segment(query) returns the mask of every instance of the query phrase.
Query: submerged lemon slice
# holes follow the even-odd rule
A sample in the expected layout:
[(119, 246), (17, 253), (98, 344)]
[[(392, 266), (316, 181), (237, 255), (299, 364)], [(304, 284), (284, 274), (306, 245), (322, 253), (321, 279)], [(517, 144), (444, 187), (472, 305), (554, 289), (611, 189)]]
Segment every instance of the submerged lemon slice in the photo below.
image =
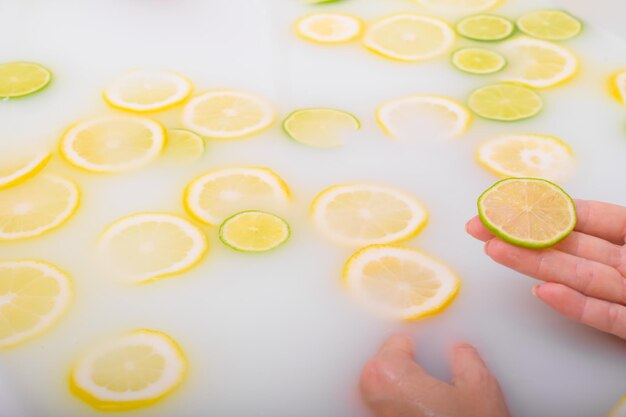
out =
[(626, 417), (626, 396), (624, 396), (613, 409), (610, 413), (608, 417)]
[(363, 25), (360, 19), (351, 15), (336, 13), (318, 13), (303, 17), (297, 21), (295, 26), (297, 34), (304, 39), (313, 42), (328, 44), (332, 44), (348, 42), (357, 38), (362, 33)]
[(273, 214), (260, 211), (247, 211), (237, 214), (224, 221), (220, 228), (220, 238), (223, 243), (236, 250), (246, 252), (263, 252), (271, 250), (285, 243), (290, 238), (290, 228), (287, 222), (281, 218)]
[(0, 98), (16, 98), (32, 94), (41, 90), (49, 84), (52, 78), (52, 74), (49, 70), (38, 64), (25, 62), (10, 62), (0, 64)]
[(484, 192), (478, 199), (478, 210), (481, 221), (490, 231), (500, 238), (508, 242), (519, 246), (538, 249), (552, 246), (562, 240), (569, 235), (576, 225), (576, 211), (574, 202), (566, 192), (556, 185), (546, 180), (533, 178), (509, 178), (500, 181)]
[(626, 70), (615, 73), (609, 80), (610, 84), (610, 90), (612, 95), (619, 101), (623, 104), (626, 104)]
[(507, 38), (512, 34), (515, 29), (515, 25), (507, 19), (501, 16), (486, 14), (479, 14), (481, 15), (470, 16), (463, 19), (457, 24), (456, 29), (459, 34), (466, 38), (479, 41), (499, 41)]
[(452, 63), (454, 67), (464, 72), (480, 75), (492, 74), (501, 71), (507, 64), (506, 59), (498, 53), (484, 48), (464, 48), (455, 52), (452, 56)]
[(292, 139), (303, 144), (315, 147), (325, 148), (336, 147), (341, 145), (360, 128), (360, 121), (353, 115), (347, 112), (339, 110), (324, 108), (312, 108), (299, 110), (293, 112), (287, 116), (283, 123), (283, 129)]
[(460, 288), (460, 280), (446, 265), (417, 250), (389, 245), (373, 245), (360, 250), (348, 260), (344, 269), (344, 280), (348, 288), (359, 300), (392, 318), (404, 320), (412, 320), (436, 313), (444, 308), (454, 299)]
[(16, 154), (4, 155), (0, 156), (0, 189), (18, 184), (32, 177), (41, 171), (47, 164), (51, 156), (50, 152), (34, 152), (32, 153)]
[(438, 10), (452, 12), (460, 12), (464, 13), (473, 12), (478, 12), (492, 8), (500, 4), (502, 0), (417, 0), (417, 2), (431, 8)]
[(17, 261), (0, 262), (0, 347), (7, 347), (15, 345), (40, 334), (49, 328), (62, 316), (71, 300), (71, 283), (69, 277), (56, 267), (45, 262), (34, 260), (21, 260)]
[(372, 24), (367, 28), (363, 42), (367, 48), (385, 57), (401, 61), (412, 62), (430, 59), (442, 55), (450, 49), (455, 39), (455, 34), (451, 27), (444, 21), (434, 17), (410, 13), (400, 13), (382, 19)]
[(165, 155), (171, 158), (182, 161), (193, 161), (201, 158), (205, 151), (206, 146), (203, 138), (194, 132), (184, 129), (169, 129), (167, 133), (167, 144), (165, 150)]
[(186, 358), (180, 346), (168, 335), (158, 331), (141, 329), (134, 331), (110, 341), (87, 353), (76, 362), (70, 374), (70, 388), (78, 397), (98, 410), (107, 411), (125, 411), (150, 405), (164, 398), (181, 385), (186, 375), (188, 366)]
[(95, 173), (112, 173), (133, 170), (145, 165), (160, 155), (165, 143), (165, 130), (159, 123), (148, 118), (135, 116), (123, 116), (107, 116), (84, 121), (70, 127), (61, 138), (60, 151), (65, 160), (76, 167)]
[(560, 10), (541, 10), (528, 13), (520, 17), (517, 21), (517, 25), (520, 30), (528, 35), (545, 40), (560, 41), (571, 38), (579, 34), (582, 30), (582, 23), (570, 14)]
[(496, 84), (483, 87), (476, 90), (470, 95), (468, 102), (470, 109), (480, 116), (489, 119), (503, 121), (516, 121), (532, 117), (538, 114), (543, 108), (543, 101), (541, 97), (531, 89), (522, 86), (511, 84)]
[(425, 225), (428, 217), (428, 213), (421, 203), (412, 195), (403, 191), (388, 187), (368, 184), (351, 184), (347, 185), (335, 185), (321, 192), (315, 199), (311, 208), (314, 222), (322, 232), (330, 238), (342, 244), (361, 246), (373, 244), (391, 243), (409, 239), (417, 235)]
[(20, 185), (0, 190), (0, 241), (21, 239), (39, 236), (59, 227), (67, 221), (76, 211), (79, 204), (80, 194), (77, 186), (72, 182), (59, 176), (49, 175), (44, 175), (28, 181)]

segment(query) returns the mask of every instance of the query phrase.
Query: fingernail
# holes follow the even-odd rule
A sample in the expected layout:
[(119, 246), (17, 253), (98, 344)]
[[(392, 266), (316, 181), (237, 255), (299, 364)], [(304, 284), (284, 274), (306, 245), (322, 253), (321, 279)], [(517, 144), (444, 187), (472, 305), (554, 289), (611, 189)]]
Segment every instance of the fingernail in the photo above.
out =
[(469, 232), (469, 225), (470, 227), (471, 220), (470, 220), (466, 222), (465, 227), (466, 232)]
[(533, 289), (531, 290), (533, 295), (538, 298), (538, 293), (537, 293), (539, 286), (540, 285), (537, 285), (531, 288)]
[(484, 248), (485, 255), (486, 254), (488, 254), (488, 248), (492, 241), (490, 240), (489, 240), (485, 243)]

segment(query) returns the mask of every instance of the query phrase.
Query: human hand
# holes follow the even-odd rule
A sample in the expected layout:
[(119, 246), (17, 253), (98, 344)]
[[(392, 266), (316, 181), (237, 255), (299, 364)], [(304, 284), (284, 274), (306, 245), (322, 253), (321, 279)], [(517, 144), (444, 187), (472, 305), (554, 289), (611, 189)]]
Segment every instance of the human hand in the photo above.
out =
[(374, 357), (368, 361), (362, 372), (360, 386), (362, 398), (376, 417), (510, 417), (504, 398), (497, 381), (490, 372), (474, 347), (466, 344), (459, 344), (454, 349), (451, 364), (453, 376), (452, 385), (430, 376), (414, 359), (413, 343), (406, 335), (396, 335), (389, 338)]
[(622, 338), (626, 340), (626, 207), (593, 201), (577, 200), (576, 204), (578, 221), (575, 230), (564, 240), (552, 248), (541, 250), (526, 249), (509, 244), (497, 238), (483, 226), (479, 218), (475, 217), (467, 223), (466, 229), (469, 234), (485, 243), (485, 252), (495, 261), (519, 272), (547, 282), (533, 287), (533, 293), (542, 301), (558, 312), (569, 318)]

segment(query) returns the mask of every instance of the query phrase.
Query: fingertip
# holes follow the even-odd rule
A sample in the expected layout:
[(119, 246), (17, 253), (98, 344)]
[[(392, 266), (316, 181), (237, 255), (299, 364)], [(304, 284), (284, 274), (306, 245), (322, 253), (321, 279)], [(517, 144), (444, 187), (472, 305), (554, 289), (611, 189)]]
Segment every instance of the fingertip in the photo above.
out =
[(396, 352), (404, 353), (412, 356), (414, 352), (414, 345), (411, 339), (408, 334), (402, 333), (397, 333), (392, 335), (384, 342), (379, 351), (379, 353), (383, 353)]
[(466, 223), (465, 228), (466, 232), (473, 237), (481, 241), (485, 241), (493, 237), (493, 235), (482, 223), (479, 217), (475, 216)]

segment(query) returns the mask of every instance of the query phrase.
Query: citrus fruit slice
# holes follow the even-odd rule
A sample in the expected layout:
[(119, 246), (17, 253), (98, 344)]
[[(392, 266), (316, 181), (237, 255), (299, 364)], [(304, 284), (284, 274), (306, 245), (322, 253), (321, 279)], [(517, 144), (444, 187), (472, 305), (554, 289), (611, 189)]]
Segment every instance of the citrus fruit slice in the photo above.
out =
[(74, 183), (60, 176), (44, 175), (28, 181), (18, 186), (0, 190), (0, 241), (21, 239), (39, 236), (59, 227), (67, 221), (76, 211), (79, 205), (80, 195), (78, 188)]
[(111, 265), (116, 272), (123, 274), (128, 280), (134, 283), (141, 283), (175, 275), (186, 271), (197, 265), (208, 252), (208, 240), (201, 230), (189, 221), (176, 215), (161, 213), (140, 213), (119, 219), (105, 229), (100, 240), (100, 247), (105, 260)]
[(395, 99), (381, 105), (376, 112), (377, 122), (385, 133), (393, 138), (399, 138), (417, 136), (430, 136), (446, 138), (458, 137), (465, 132), (471, 121), (470, 113), (463, 105), (449, 98), (434, 96), (415, 95)]
[(464, 48), (456, 51), (452, 56), (451, 60), (454, 67), (464, 72), (472, 74), (481, 75), (492, 74), (501, 71), (507, 64), (506, 59), (498, 53), (487, 49), (471, 47), (473, 48)]
[(553, 136), (530, 134), (515, 134), (498, 137), (484, 143), (479, 147), (477, 157), (479, 162), (489, 170), (499, 175), (509, 177), (539, 177), (554, 181), (565, 180), (571, 172), (574, 165), (574, 158), (571, 148), (560, 139)]
[(481, 14), (463, 18), (456, 26), (457, 32), (462, 36), (469, 39), (480, 41), (499, 41), (507, 38), (513, 33), (515, 26), (511, 21), (501, 16), (486, 14)]
[(363, 30), (363, 25), (360, 19), (351, 15), (336, 13), (318, 13), (302, 17), (297, 21), (295, 26), (296, 32), (299, 36), (306, 40), (319, 43), (329, 44), (346, 43), (359, 37)]
[(361, 246), (372, 244), (392, 243), (409, 239), (417, 235), (426, 224), (428, 216), (426, 209), (413, 195), (390, 187), (367, 184), (350, 184), (346, 185), (335, 185), (321, 192), (315, 199), (311, 207), (314, 221), (320, 230), (331, 239), (343, 244)]
[(608, 416), (609, 417), (626, 417), (626, 396), (624, 396), (613, 409)]
[(220, 228), (220, 239), (226, 245), (236, 250), (246, 252), (265, 252), (273, 249), (285, 243), (290, 238), (290, 228), (287, 222), (283, 219), (273, 214), (260, 211), (247, 211), (236, 214), (223, 222)]
[(536, 88), (547, 88), (564, 82), (570, 79), (578, 72), (578, 60), (574, 54), (564, 47), (545, 41), (525, 37), (521, 37), (507, 42), (502, 48), (509, 61), (507, 72), (507, 81), (515, 82)]
[(203, 138), (194, 132), (184, 129), (169, 129), (167, 133), (167, 144), (165, 150), (165, 155), (176, 160), (187, 161), (193, 161), (201, 158), (205, 151), (205, 142)]
[(452, 28), (444, 21), (434, 17), (410, 13), (400, 13), (379, 20), (368, 27), (363, 40), (365, 47), (385, 57), (401, 61), (412, 62), (430, 59), (446, 53), (451, 47), (455, 39), (455, 34)]
[(34, 176), (44, 168), (52, 155), (48, 152), (31, 152), (20, 154), (2, 155), (0, 158), (0, 189), (18, 184)]
[(0, 348), (13, 346), (38, 335), (51, 327), (64, 313), (71, 300), (71, 282), (68, 276), (56, 267), (45, 262), (33, 260), (12, 261), (0, 262)]
[(16, 98), (32, 94), (41, 90), (49, 84), (52, 78), (52, 74), (49, 70), (38, 64), (25, 62), (10, 62), (0, 64), (0, 98)]
[(344, 269), (344, 281), (350, 291), (361, 301), (393, 319), (410, 320), (434, 314), (442, 310), (454, 299), (460, 288), (460, 281), (456, 274), (444, 264), (417, 250), (389, 245), (373, 245), (364, 248), (353, 255), (347, 262)]
[(470, 109), (480, 116), (489, 119), (503, 121), (516, 121), (532, 117), (538, 114), (543, 108), (543, 100), (537, 93), (530, 89), (522, 86), (511, 84), (496, 84), (483, 87), (476, 90), (471, 94), (468, 101), (468, 105)]
[(183, 120), (186, 127), (204, 136), (219, 139), (230, 139), (248, 136), (267, 128), (274, 120), (275, 116), (271, 105), (263, 99), (247, 93), (229, 90), (218, 90), (204, 93), (190, 100), (185, 106), (183, 114)]
[(246, 210), (274, 207), (286, 203), (289, 199), (289, 190), (285, 182), (275, 173), (269, 169), (257, 167), (232, 167), (217, 170), (207, 173), (192, 181), (187, 187), (184, 194), (184, 204), (189, 213), (201, 222), (212, 225), (220, 225), (222, 221), (236, 213)]
[(67, 162), (79, 168), (96, 173), (111, 173), (127, 171), (136, 169), (150, 162), (160, 155), (165, 143), (165, 132), (163, 127), (157, 122), (145, 117), (116, 115), (96, 118), (75, 124), (66, 131), (61, 140), (60, 147), (61, 154)]
[(182, 102), (190, 96), (193, 88), (191, 82), (176, 73), (164, 71), (133, 70), (117, 78), (106, 87), (103, 93), (104, 100), (113, 107), (136, 112), (159, 111), (174, 106)]
[(582, 30), (582, 23), (570, 14), (560, 10), (540, 10), (525, 14), (517, 20), (517, 25), (520, 30), (526, 34), (537, 38), (554, 41), (560, 41), (569, 39), (579, 34)]
[(124, 411), (148, 406), (164, 398), (181, 385), (186, 375), (188, 366), (186, 358), (180, 346), (168, 335), (158, 331), (141, 329), (134, 331), (111, 340), (82, 356), (75, 364), (70, 374), (70, 387), (73, 393), (94, 408), (104, 411)]
[(314, 147), (327, 148), (340, 146), (359, 129), (361, 125), (359, 120), (353, 115), (347, 112), (339, 110), (324, 108), (311, 108), (305, 109), (297, 110), (288, 115), (283, 124), (283, 129), (291, 138), (300, 143)]
[(610, 81), (609, 79), (610, 85), (610, 89), (611, 93), (617, 100), (623, 104), (626, 104), (626, 70), (620, 71), (611, 76)]
[(430, 8), (442, 11), (465, 13), (483, 11), (497, 6), (503, 0), (416, 0), (421, 4)]
[(478, 210), (481, 221), (490, 231), (503, 240), (519, 246), (538, 249), (552, 246), (567, 237), (575, 227), (576, 221), (576, 211), (574, 202), (566, 192), (556, 185), (546, 180), (533, 178), (508, 178), (498, 182), (484, 192), (478, 199)]

